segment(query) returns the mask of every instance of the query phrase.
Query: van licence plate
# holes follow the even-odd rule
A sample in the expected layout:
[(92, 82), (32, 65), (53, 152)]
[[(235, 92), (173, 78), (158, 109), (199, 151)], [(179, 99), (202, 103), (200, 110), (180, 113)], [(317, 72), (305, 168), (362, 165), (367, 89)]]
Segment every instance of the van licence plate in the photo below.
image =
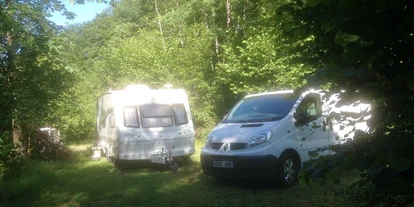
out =
[(233, 168), (233, 162), (231, 161), (213, 161), (213, 165), (214, 167), (223, 168)]

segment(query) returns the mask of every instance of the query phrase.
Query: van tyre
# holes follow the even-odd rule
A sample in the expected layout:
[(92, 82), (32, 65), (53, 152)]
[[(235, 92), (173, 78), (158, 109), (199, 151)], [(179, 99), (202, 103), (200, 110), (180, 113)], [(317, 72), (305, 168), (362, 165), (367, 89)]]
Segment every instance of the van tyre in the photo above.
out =
[(292, 153), (283, 153), (278, 162), (277, 168), (276, 171), (276, 182), (282, 187), (289, 187), (293, 185), (294, 185), (298, 178), (298, 174), (300, 166), (299, 161)]

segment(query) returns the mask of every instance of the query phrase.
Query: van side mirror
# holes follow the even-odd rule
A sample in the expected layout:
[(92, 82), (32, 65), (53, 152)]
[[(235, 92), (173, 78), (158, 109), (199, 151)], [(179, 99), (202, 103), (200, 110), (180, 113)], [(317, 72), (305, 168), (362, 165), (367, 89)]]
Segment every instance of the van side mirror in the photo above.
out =
[(293, 115), (293, 117), (294, 117), (296, 121), (295, 126), (302, 126), (307, 124), (308, 117), (306, 112), (302, 112), (296, 113), (296, 111)]

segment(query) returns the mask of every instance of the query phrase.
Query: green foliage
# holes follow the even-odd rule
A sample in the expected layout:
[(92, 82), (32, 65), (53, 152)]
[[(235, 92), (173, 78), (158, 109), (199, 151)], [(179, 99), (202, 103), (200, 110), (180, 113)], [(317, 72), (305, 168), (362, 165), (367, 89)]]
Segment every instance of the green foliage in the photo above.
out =
[(266, 32), (259, 30), (253, 30), (251, 36), (244, 40), (240, 46), (223, 45), (224, 51), (222, 55), (225, 62), (218, 65), (220, 69), (218, 75), (222, 82), (228, 84), (234, 93), (250, 93), (284, 89), (289, 89), (298, 87), (303, 84), (303, 77), (307, 72), (303, 72), (303, 68), (299, 65), (289, 64), (290, 56), (283, 56), (284, 52), (283, 49), (285, 45), (278, 43), (279, 38), (276, 32), (273, 28), (265, 28)]
[(11, 135), (6, 131), (7, 132), (1, 132), (0, 137), (0, 176), (6, 176), (16, 171), (16, 169), (19, 169), (21, 161), (19, 157), (17, 155), (16, 149), (14, 144), (13, 144)]
[(358, 39), (359, 41), (359, 37), (355, 35), (346, 34), (346, 33), (340, 31), (336, 34), (335, 39), (335, 43), (339, 45), (345, 46), (349, 44), (357, 41)]
[(41, 195), (41, 192), (47, 187), (51, 186), (56, 185), (56, 178), (55, 169), (51, 168), (51, 164), (39, 162), (35, 162), (30, 165), (26, 166), (23, 172), (18, 176), (10, 176), (6, 179), (3, 177), (0, 181), (0, 200), (6, 207), (9, 200), (19, 200), (13, 205), (24, 206), (28, 206)]
[(257, 2), (231, 1), (231, 24), (227, 25), (225, 20), (227, 16), (225, 3), (218, 1), (177, 1), (173, 2), (157, 1), (157, 9), (154, 2), (132, 0), (118, 2), (112, 10), (103, 12), (93, 22), (67, 27), (56, 39), (57, 45), (68, 45), (59, 49), (59, 54), (70, 62), (65, 65), (74, 72), (70, 89), (60, 94), (58, 100), (54, 102), (57, 107), (52, 118), (69, 142), (73, 141), (90, 140), (95, 139), (95, 101), (98, 96), (109, 89), (120, 89), (131, 83), (147, 84), (152, 88), (159, 88), (170, 82), (174, 87), (185, 89), (190, 98), (194, 121), (197, 127), (204, 127), (217, 123), (237, 100), (246, 93), (296, 87), (305, 84), (303, 77), (311, 72), (300, 64), (294, 64), (290, 62), (295, 55), (285, 55), (284, 46), (288, 43), (279, 36), (282, 33), (269, 23), (274, 13), (271, 8), (278, 4), (271, 2)]
[[(73, 14), (67, 12), (61, 1), (50, 1), (46, 2), (34, 1), (1, 1), (0, 11), (0, 32), (1, 36), (0, 47), (0, 88), (2, 89), (0, 93), (2, 121), (0, 127), (2, 130), (18, 132), (13, 134), (13, 139), (18, 146), (20, 154), (28, 153), (30, 141), (31, 132), (43, 126), (54, 124), (49, 122), (48, 117), (54, 110), (54, 104), (53, 100), (64, 90), (67, 84), (64, 80), (70, 81), (69, 74), (70, 68), (65, 67), (63, 57), (57, 57), (51, 39), (59, 28), (45, 18), (51, 10), (62, 12), (70, 18)], [(11, 125), (12, 121), (18, 127), (13, 129)]]
[[(296, 45), (291, 49), (291, 53), (302, 52), (297, 60), (304, 63), (309, 67), (319, 68), (310, 80), (310, 84), (319, 86), (324, 84), (329, 85), (331, 90), (346, 89), (350, 91), (358, 90), (361, 97), (372, 102), (372, 117), (370, 123), (373, 134), (358, 137), (353, 144), (346, 145), (338, 149), (338, 153), (331, 162), (325, 162), (323, 158), (317, 168), (312, 168), (311, 176), (316, 176), (315, 172), (321, 171), (330, 176), (328, 180), (336, 181), (331, 173), (332, 169), (343, 170), (354, 168), (359, 169), (363, 176), (355, 185), (351, 193), (359, 204), (367, 206), (390, 205), (388, 204), (409, 205), (414, 203), (412, 187), (413, 181), (413, 154), (409, 148), (414, 145), (412, 131), (414, 123), (412, 119), (413, 115), (414, 95), (410, 82), (413, 75), (413, 59), (409, 48), (413, 48), (413, 26), (412, 22), (414, 5), (411, 1), (353, 1), (349, 0), (335, 1), (314, 0), (291, 2), (282, 7), (276, 12), (286, 15), (288, 20), (282, 24), (286, 38), (298, 37), (304, 40), (311, 35), (312, 41), (304, 41), (302, 45)], [(302, 32), (294, 33), (299, 27)], [(350, 99), (343, 97), (344, 102)]]

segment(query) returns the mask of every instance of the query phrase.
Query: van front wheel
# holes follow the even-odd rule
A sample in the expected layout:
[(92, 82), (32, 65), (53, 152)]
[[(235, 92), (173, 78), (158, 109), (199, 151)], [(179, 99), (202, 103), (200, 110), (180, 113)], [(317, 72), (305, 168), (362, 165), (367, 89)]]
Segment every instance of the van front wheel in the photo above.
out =
[(291, 153), (286, 152), (288, 153), (283, 153), (278, 162), (276, 176), (276, 181), (283, 187), (289, 187), (293, 185), (297, 180), (298, 176), (299, 166), (297, 158)]

